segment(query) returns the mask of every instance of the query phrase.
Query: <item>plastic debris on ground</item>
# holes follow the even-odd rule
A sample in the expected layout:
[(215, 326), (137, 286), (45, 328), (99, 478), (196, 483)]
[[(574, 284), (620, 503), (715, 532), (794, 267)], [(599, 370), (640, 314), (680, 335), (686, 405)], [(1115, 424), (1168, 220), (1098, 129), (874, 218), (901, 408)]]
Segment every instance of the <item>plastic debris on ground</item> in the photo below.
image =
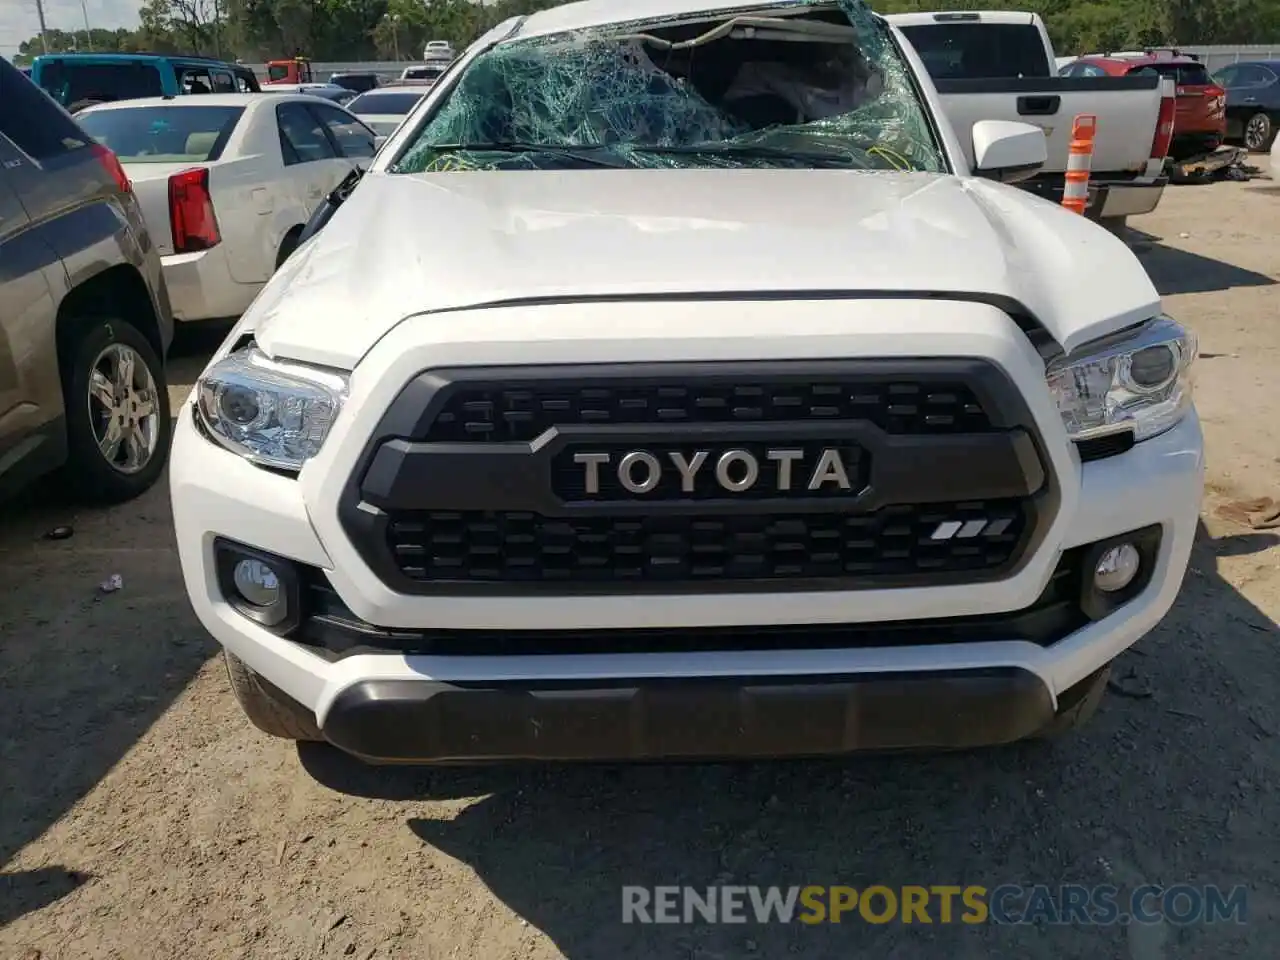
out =
[(1250, 153), (1245, 148), (1222, 147), (1217, 150), (1176, 162), (1170, 161), (1168, 169), (1171, 182), (1178, 184), (1200, 184), (1226, 180), (1235, 181), (1247, 181), (1261, 175), (1261, 169), (1246, 163)]
[(117, 592), (123, 588), (123, 580), (120, 574), (113, 574), (106, 580), (99, 584), (99, 593), (106, 594)]
[(1269, 530), (1280, 529), (1280, 503), (1269, 496), (1250, 500), (1234, 501), (1218, 508), (1217, 515), (1257, 530)]
[(884, 26), (862, 0), (780, 2), (777, 16), (758, 11), (707, 21), (705, 16), (644, 21), (503, 43), (478, 57), (463, 75), (449, 99), (394, 170), (409, 173), (489, 169), (562, 169), (566, 166), (674, 167), (823, 167), (940, 172), (946, 167), (903, 61)]

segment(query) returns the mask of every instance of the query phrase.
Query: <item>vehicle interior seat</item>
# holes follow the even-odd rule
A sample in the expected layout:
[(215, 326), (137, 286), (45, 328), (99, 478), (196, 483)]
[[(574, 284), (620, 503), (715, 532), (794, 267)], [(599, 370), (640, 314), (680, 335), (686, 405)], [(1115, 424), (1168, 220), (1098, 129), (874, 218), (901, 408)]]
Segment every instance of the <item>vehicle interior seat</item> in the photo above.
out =
[(190, 134), (186, 139), (183, 152), (188, 155), (195, 155), (204, 158), (210, 154), (219, 137), (219, 132), (198, 132)]

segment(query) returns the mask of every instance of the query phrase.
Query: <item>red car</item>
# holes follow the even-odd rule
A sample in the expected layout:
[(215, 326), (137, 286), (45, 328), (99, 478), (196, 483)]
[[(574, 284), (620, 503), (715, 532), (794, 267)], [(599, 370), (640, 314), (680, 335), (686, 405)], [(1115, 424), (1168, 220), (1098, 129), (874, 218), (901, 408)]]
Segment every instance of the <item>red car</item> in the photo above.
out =
[(1204, 65), (1193, 57), (1173, 52), (1148, 52), (1139, 55), (1121, 54), (1082, 57), (1063, 68), (1060, 75), (1071, 77), (1128, 76), (1153, 72), (1176, 81), (1176, 108), (1173, 140), (1168, 156), (1175, 160), (1186, 159), (1197, 154), (1217, 149), (1224, 141), (1226, 130), (1226, 90), (1213, 81)]

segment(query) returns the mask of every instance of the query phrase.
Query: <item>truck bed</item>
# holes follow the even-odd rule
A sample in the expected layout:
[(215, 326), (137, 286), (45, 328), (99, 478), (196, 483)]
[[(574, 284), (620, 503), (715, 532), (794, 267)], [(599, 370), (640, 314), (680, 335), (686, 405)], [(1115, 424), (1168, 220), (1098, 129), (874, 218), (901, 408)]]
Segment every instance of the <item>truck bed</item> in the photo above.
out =
[(1146, 174), (1159, 115), (1163, 78), (1154, 75), (1125, 77), (948, 79), (934, 81), (947, 115), (962, 142), (969, 162), (973, 164), (972, 125), (980, 120), (1007, 120), (1035, 124), (1046, 131), (1048, 160), (1044, 174), (1062, 174), (1066, 168), (1074, 116), (1089, 113), (1097, 118), (1095, 143), (1091, 166), (1095, 176), (1122, 175), (1129, 177)]

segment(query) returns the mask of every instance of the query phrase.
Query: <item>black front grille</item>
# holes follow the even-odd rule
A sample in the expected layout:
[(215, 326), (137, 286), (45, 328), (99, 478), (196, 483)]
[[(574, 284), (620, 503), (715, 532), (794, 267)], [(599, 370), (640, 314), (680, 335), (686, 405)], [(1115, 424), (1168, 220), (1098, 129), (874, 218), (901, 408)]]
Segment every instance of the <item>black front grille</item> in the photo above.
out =
[(893, 434), (943, 434), (985, 432), (991, 429), (991, 419), (970, 387), (958, 381), (899, 378), (860, 376), (824, 380), (789, 375), (729, 383), (718, 377), (677, 383), (530, 384), (454, 383), (425, 436), (414, 438), (434, 442), (478, 442), (531, 441), (553, 426), (602, 425), (797, 422), (863, 420)]
[[(752, 513), (716, 516), (597, 516), (558, 520), (530, 513), (472, 511), (400, 513), (387, 526), (388, 544), (400, 573), (414, 581), (440, 583), (554, 583), (699, 582), (733, 580), (875, 579), (988, 572), (1009, 563), (1029, 522), (1026, 505), (1018, 501), (888, 507), (865, 516), (831, 511), (799, 514)], [(952, 524), (950, 539), (932, 539), (942, 524)]]
[[(1015, 384), (994, 365), (976, 358), (873, 358), (449, 369), (428, 370), (405, 385), (382, 418), (343, 494), (339, 515), (355, 547), (383, 583), (403, 594), (471, 595), (536, 593), (550, 586), (572, 593), (843, 589), (978, 583), (1010, 576), (1032, 548), (1057, 503), (1043, 468), (1034, 420)], [(599, 491), (588, 492), (588, 463), (598, 464)], [(690, 456), (708, 455), (688, 487)], [(657, 485), (638, 490), (657, 462), (662, 467)], [(754, 484), (740, 479), (747, 460), (760, 469)], [(794, 455), (789, 484), (777, 459)]]

